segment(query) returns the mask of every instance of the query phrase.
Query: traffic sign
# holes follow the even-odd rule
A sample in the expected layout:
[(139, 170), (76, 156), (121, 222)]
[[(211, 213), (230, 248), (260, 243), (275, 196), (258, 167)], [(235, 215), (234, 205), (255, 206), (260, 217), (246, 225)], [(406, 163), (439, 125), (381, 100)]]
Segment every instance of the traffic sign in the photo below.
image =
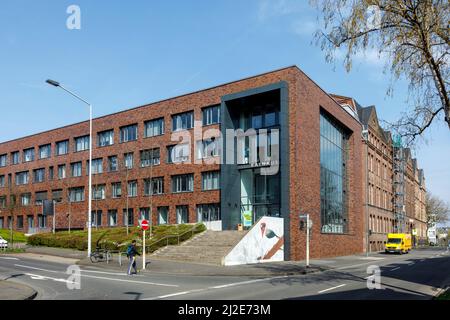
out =
[(144, 231), (147, 230), (148, 230), (149, 226), (149, 222), (146, 220), (142, 220), (141, 223), (141, 227)]

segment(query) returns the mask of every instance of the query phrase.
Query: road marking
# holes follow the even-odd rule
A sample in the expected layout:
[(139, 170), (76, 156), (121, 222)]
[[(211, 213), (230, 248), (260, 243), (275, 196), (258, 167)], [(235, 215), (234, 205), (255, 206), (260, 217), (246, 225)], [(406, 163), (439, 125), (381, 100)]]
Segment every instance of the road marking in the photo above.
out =
[(119, 273), (109, 272), (99, 271), (89, 270), (81, 269), (82, 272), (86, 272), (97, 273), (101, 274), (118, 275), (127, 275), (127, 273)]
[(106, 280), (122, 282), (134, 283), (150, 285), (162, 286), (171, 287), (179, 287), (179, 285), (166, 284), (160, 283), (149, 282), (143, 281), (139, 281), (124, 279), (119, 279), (103, 277), (93, 276), (89, 275), (85, 275), (81, 274), (82, 278), (83, 277)]
[[(177, 285), (168, 284), (149, 282), (143, 281), (139, 281), (124, 279), (117, 279), (104, 277), (100, 277), (82, 274), (80, 274), (80, 276), (90, 278), (115, 281), (122, 282), (136, 283), (143, 284), (160, 286), (175, 287), (180, 287)], [(36, 270), (53, 273), (64, 273), (66, 272), (45, 269), (39, 268), (23, 265), (15, 264), (15, 266)]]
[(44, 276), (28, 273), (25, 274), (31, 277), (31, 279), (38, 280), (52, 280), (58, 282), (71, 283), (73, 282), (66, 279), (56, 278), (45, 276)]
[(341, 287), (346, 286), (346, 284), (343, 284), (330, 288), (323, 290), (322, 290), (318, 292), (319, 294), (322, 293), (336, 289)]
[(28, 268), (29, 269), (43, 271), (53, 273), (64, 273), (61, 271), (57, 271), (45, 269), (34, 267), (24, 265), (16, 264), (14, 265), (20, 267), (24, 268)]
[(288, 278), (290, 276), (281, 276), (277, 277), (267, 278), (252, 280), (246, 281), (233, 283), (204, 288), (202, 289), (196, 289), (187, 291), (179, 292), (171, 294), (160, 296), (149, 298), (145, 298), (141, 300), (154, 300), (167, 298), (169, 297), (185, 295), (193, 293), (217, 289), (229, 288), (230, 287), (242, 285), (254, 283), (268, 281), (276, 279)]
[(241, 285), (256, 283), (265, 281), (269, 281), (274, 279), (278, 279), (290, 277), (288, 276), (280, 276), (278, 277), (266, 278), (262, 279), (252, 280), (247, 281), (239, 282), (228, 284), (210, 287), (208, 288), (211, 289), (219, 289), (231, 287)]
[(12, 257), (0, 257), (0, 259), (11, 260), (20, 260), (18, 258)]
[(407, 265), (407, 266), (411, 266), (415, 264), (416, 263), (412, 262), (408, 264)]
[(389, 270), (391, 271), (395, 271), (401, 268), (402, 267), (396, 267), (396, 268)]

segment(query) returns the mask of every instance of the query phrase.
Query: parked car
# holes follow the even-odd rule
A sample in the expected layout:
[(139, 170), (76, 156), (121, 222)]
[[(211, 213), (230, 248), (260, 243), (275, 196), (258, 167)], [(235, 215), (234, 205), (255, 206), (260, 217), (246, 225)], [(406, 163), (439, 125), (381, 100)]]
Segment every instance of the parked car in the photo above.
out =
[(8, 242), (5, 240), (0, 236), (0, 248), (8, 248)]

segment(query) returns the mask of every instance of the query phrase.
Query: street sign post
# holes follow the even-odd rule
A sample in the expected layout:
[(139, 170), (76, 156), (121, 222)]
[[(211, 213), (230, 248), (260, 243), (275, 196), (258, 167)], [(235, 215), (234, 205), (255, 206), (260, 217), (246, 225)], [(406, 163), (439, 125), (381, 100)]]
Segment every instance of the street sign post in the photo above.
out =
[(143, 231), (143, 270), (145, 270), (146, 266), (146, 256), (145, 237), (145, 232), (149, 227), (149, 222), (145, 219), (141, 221), (141, 227)]

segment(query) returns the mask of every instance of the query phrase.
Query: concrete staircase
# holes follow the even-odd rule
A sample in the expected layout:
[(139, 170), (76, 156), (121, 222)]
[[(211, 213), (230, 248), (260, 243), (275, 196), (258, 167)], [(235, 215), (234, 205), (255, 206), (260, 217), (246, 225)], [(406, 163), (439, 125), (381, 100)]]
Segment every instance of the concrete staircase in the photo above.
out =
[(208, 230), (179, 245), (167, 246), (160, 249), (153, 253), (150, 258), (165, 260), (183, 261), (207, 264), (221, 265), (223, 259), (230, 251), (245, 235), (247, 231), (212, 231)]

